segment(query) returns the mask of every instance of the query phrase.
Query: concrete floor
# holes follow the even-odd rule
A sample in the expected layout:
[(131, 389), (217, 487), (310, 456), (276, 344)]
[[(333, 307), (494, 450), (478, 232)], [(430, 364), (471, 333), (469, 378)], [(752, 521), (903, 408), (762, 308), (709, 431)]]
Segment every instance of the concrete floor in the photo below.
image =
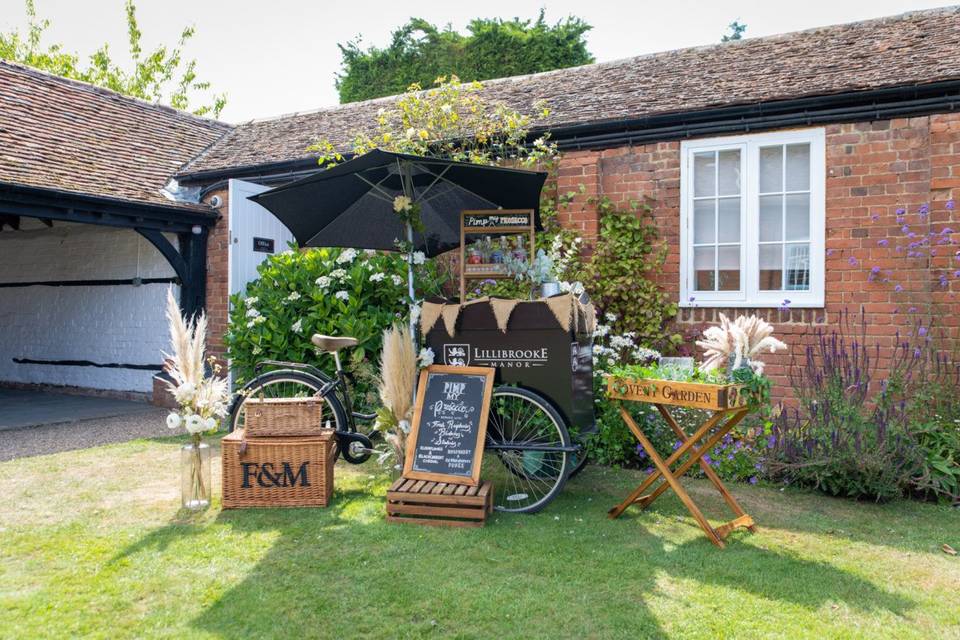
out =
[(97, 418), (104, 418), (152, 410), (152, 406), (146, 403), (100, 397), (63, 394), (0, 388), (0, 431), (42, 425), (65, 423)]
[(96, 397), (4, 389), (0, 388), (0, 462), (26, 456), (41, 455), (142, 438), (171, 435), (171, 431), (166, 427), (165, 420), (168, 411), (145, 403)]

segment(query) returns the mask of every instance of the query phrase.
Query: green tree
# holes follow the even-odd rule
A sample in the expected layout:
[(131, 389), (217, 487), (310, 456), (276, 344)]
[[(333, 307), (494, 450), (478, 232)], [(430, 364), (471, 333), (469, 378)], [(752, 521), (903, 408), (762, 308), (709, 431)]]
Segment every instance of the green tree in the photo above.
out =
[(747, 28), (747, 25), (740, 23), (737, 19), (728, 25), (729, 33), (722, 36), (721, 42), (725, 42), (741, 40)]
[[(132, 69), (125, 69), (115, 62), (111, 55), (109, 44), (105, 43), (91, 56), (88, 63), (83, 63), (79, 55), (65, 50), (63, 44), (46, 44), (42, 42), (44, 33), (50, 26), (50, 20), (38, 18), (34, 0), (25, 0), (28, 27), (25, 35), (16, 29), (0, 34), (0, 58), (40, 69), (56, 75), (102, 86), (126, 95), (157, 103), (164, 103), (181, 110), (190, 110), (190, 95), (199, 92), (208, 92), (211, 86), (209, 82), (197, 80), (196, 60), (183, 58), (182, 49), (195, 33), (194, 27), (184, 27), (175, 46), (159, 46), (145, 54), (141, 44), (142, 36), (136, 16), (136, 7), (133, 0), (127, 0), (125, 6), (129, 54), (132, 61)], [(193, 109), (194, 114), (218, 117), (227, 102), (224, 94), (216, 94), (209, 97), (202, 106)]]
[(475, 19), (468, 26), (469, 35), (460, 34), (450, 26), (441, 29), (420, 18), (414, 18), (394, 32), (389, 47), (361, 49), (359, 39), (339, 45), (342, 55), (342, 70), (336, 81), (341, 103), (345, 103), (402, 93), (411, 85), (431, 86), (437, 77), (453, 74), (470, 81), (540, 72), (592, 63), (594, 59), (587, 49), (584, 34), (592, 27), (579, 18), (571, 16), (550, 26), (542, 9), (536, 21), (523, 20)]

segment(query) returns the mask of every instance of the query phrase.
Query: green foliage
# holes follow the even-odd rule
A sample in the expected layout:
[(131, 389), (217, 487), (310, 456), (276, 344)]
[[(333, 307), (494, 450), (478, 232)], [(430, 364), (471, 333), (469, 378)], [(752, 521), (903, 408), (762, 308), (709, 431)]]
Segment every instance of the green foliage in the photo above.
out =
[(343, 68), (336, 81), (341, 104), (401, 93), (411, 85), (430, 86), (437, 77), (453, 73), (469, 80), (481, 80), (540, 72), (592, 63), (594, 59), (587, 50), (584, 35), (591, 27), (579, 18), (569, 17), (551, 26), (545, 21), (545, 13), (542, 9), (535, 23), (528, 20), (474, 19), (468, 26), (469, 35), (462, 35), (449, 26), (442, 29), (420, 18), (414, 18), (394, 32), (389, 47), (361, 49), (360, 39), (338, 45), (341, 51)]
[[(310, 341), (312, 334), (352, 336), (360, 343), (350, 351), (346, 367), (353, 376), (360, 404), (370, 406), (375, 400), (374, 378), (377, 372), (383, 330), (406, 315), (406, 262), (402, 255), (360, 252), (350, 249), (310, 249), (302, 251), (288, 251), (271, 256), (258, 267), (258, 278), (248, 284), (244, 294), (232, 296), (228, 330), (224, 340), (237, 382), (251, 379), (257, 362), (267, 359), (313, 364), (332, 374), (334, 370), (332, 358), (317, 353)], [(434, 294), (443, 282), (430, 262), (418, 267), (417, 281), (421, 288), (420, 294)]]
[(739, 22), (739, 20), (735, 20), (728, 25), (729, 33), (722, 36), (721, 42), (727, 42), (741, 40), (748, 26)]
[(327, 139), (318, 140), (307, 150), (319, 153), (318, 164), (329, 166), (342, 161), (345, 150), (359, 156), (373, 149), (430, 157), (443, 157), (458, 161), (486, 165), (510, 163), (524, 167), (531, 167), (555, 159), (558, 154), (547, 134), (527, 144), (531, 126), (549, 115), (549, 110), (543, 101), (535, 102), (533, 113), (519, 112), (500, 103), (491, 103), (480, 96), (482, 85), (478, 82), (463, 84), (457, 76), (437, 78), (432, 89), (422, 90), (420, 85), (413, 84), (393, 103), (380, 109), (372, 122), (356, 123), (356, 128), (350, 133), (351, 141), (349, 149), (339, 147)]
[[(25, 0), (28, 30), (25, 35), (16, 30), (0, 34), (0, 58), (40, 69), (56, 75), (101, 86), (126, 95), (157, 103), (164, 102), (177, 109), (189, 110), (191, 93), (209, 91), (211, 83), (197, 80), (196, 60), (184, 60), (182, 49), (195, 34), (194, 27), (184, 27), (176, 44), (172, 47), (161, 45), (145, 54), (142, 48), (142, 34), (136, 16), (136, 7), (133, 0), (127, 0), (125, 7), (128, 38), (128, 51), (134, 66), (128, 71), (115, 62), (106, 43), (90, 56), (89, 64), (83, 64), (78, 54), (67, 52), (60, 43), (46, 45), (42, 43), (44, 32), (50, 27), (50, 21), (37, 16), (34, 0)], [(209, 97), (210, 102), (193, 110), (194, 114), (218, 117), (226, 103), (225, 93)]]
[(633, 202), (626, 210), (618, 208), (605, 196), (596, 203), (600, 219), (599, 236), (595, 245), (593, 254), (585, 266), (583, 282), (594, 303), (605, 312), (617, 316), (612, 326), (615, 332), (634, 332), (638, 343), (662, 350), (680, 343), (681, 336), (667, 332), (667, 323), (677, 314), (678, 306), (657, 283), (655, 277), (661, 272), (668, 250), (667, 243), (659, 241), (659, 233), (656, 225), (649, 215), (650, 207)]

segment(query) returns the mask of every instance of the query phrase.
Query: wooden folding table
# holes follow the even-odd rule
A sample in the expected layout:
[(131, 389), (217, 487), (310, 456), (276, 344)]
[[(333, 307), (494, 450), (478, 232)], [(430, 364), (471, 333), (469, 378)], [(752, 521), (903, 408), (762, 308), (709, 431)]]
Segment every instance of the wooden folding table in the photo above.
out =
[[(621, 401), (619, 409), (623, 420), (647, 453), (655, 468), (647, 477), (623, 502), (609, 510), (609, 518), (618, 518), (632, 503), (646, 508), (669, 488), (673, 490), (713, 543), (720, 548), (724, 547), (724, 539), (736, 528), (745, 528), (752, 532), (757, 531), (753, 519), (745, 513), (703, 456), (710, 452), (722, 438), (748, 414), (747, 397), (741, 386), (678, 382), (652, 379), (630, 380), (611, 378), (608, 382), (608, 397)], [(710, 524), (678, 480), (697, 463), (737, 517), (715, 528)], [(663, 459), (623, 405), (623, 401), (652, 403), (682, 444), (668, 457)], [(667, 409), (669, 405), (708, 410), (713, 413), (688, 437)], [(672, 472), (671, 467), (686, 455), (690, 454)], [(652, 491), (648, 491), (660, 477), (664, 480)]]

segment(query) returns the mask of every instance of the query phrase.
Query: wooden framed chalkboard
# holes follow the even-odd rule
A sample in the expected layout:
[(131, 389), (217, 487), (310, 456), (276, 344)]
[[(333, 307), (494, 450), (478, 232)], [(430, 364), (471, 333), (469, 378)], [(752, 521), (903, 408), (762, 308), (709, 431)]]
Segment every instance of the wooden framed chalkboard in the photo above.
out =
[(408, 441), (403, 474), (405, 478), (475, 485), (479, 483), (479, 478), (495, 369), (487, 367), (461, 367), (434, 365), (421, 371), (412, 425)]

